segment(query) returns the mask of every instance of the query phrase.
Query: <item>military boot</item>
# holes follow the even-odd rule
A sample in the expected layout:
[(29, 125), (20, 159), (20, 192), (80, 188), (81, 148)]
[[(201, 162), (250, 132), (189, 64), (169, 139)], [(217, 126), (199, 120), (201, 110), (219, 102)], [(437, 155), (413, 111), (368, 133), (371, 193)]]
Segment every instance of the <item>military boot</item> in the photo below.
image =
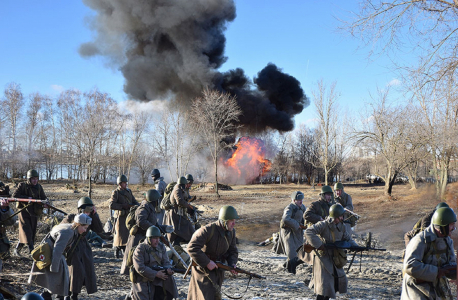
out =
[(58, 295), (57, 294), (56, 299), (62, 300), (65, 300), (66, 297), (65, 296)]
[(40, 294), (43, 298), (45, 300), (52, 300), (52, 294), (47, 291), (45, 291)]
[(296, 274), (296, 270), (297, 266), (303, 263), (305, 263), (297, 257), (295, 257), (292, 259), (287, 261), (286, 264), (286, 268), (289, 273)]
[(21, 257), (21, 254), (20, 253), (22, 249), (24, 246), (24, 244), (22, 243), (18, 243), (16, 247), (16, 248), (13, 249), (13, 255), (17, 257)]
[(120, 258), (121, 256), (122, 251), (120, 247), (115, 247), (115, 253), (114, 251), (115, 258)]
[(31, 253), (34, 249), (34, 244), (32, 243), (30, 244), (28, 244), (29, 252), (30, 255)]

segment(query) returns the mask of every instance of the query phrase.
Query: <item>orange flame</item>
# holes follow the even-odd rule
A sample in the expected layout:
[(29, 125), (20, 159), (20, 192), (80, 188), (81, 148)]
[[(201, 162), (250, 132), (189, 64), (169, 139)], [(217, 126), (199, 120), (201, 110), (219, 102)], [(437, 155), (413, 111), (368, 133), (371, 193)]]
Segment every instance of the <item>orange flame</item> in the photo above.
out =
[(243, 176), (248, 182), (256, 178), (265, 174), (270, 171), (272, 164), (270, 160), (264, 158), (265, 156), (265, 149), (264, 142), (260, 139), (249, 137), (241, 137), (235, 146), (236, 149), (230, 158), (224, 163), (226, 167), (235, 171), (236, 171), (239, 176)]

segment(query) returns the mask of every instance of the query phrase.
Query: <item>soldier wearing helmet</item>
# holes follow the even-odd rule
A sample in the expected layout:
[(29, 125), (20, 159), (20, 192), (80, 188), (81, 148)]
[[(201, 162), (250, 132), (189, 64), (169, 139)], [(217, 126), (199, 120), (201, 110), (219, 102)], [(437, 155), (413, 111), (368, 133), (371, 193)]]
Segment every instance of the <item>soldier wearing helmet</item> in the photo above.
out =
[(114, 226), (114, 230), (113, 247), (116, 249), (114, 254), (116, 258), (120, 258), (122, 253), (125, 249), (128, 240), (129, 232), (126, 226), (126, 218), (129, 212), (131, 207), (139, 204), (136, 200), (131, 190), (127, 188), (127, 183), (128, 181), (126, 175), (122, 175), (117, 177), (117, 183), (118, 187), (112, 193), (109, 206), (110, 206), (110, 209), (115, 211), (116, 223)]
[[(238, 260), (238, 250), (236, 245), (235, 226), (236, 219), (239, 219), (236, 209), (232, 206), (225, 205), (220, 209), (218, 221), (205, 225), (196, 231), (188, 245), (188, 252), (193, 260), (197, 265), (192, 267), (191, 277), (188, 292), (187, 300), (196, 299), (204, 299), (208, 300), (221, 299), (221, 288), (224, 277), (224, 270), (220, 270), (215, 263), (219, 261), (231, 266), (235, 267)], [(230, 272), (236, 274), (235, 270)]]
[(62, 223), (53, 227), (49, 235), (46, 237), (45, 242), (49, 244), (52, 253), (51, 260), (51, 264), (43, 269), (39, 269), (36, 263), (33, 264), (32, 270), (32, 274), (29, 279), (28, 283), (33, 283), (45, 288), (45, 291), (40, 295), (46, 300), (51, 300), (53, 293), (57, 295), (56, 299), (62, 299), (69, 296), (69, 285), (70, 281), (66, 259), (64, 255), (68, 256), (79, 237), (81, 235), (86, 232), (91, 223), (92, 219), (88, 216), (84, 214), (79, 214), (74, 217), (73, 223)]
[[(344, 187), (342, 183), (341, 182), (337, 182), (334, 186), (335, 200), (336, 203), (340, 203), (343, 207), (351, 211), (355, 210), (354, 209), (352, 201), (352, 197), (344, 191)], [(345, 212), (344, 217), (344, 223), (346, 224), (347, 228), (347, 229), (350, 233), (352, 229), (356, 224), (357, 218), (349, 212)]]
[(414, 236), (407, 246), (403, 266), (403, 270), (404, 276), (402, 285), (401, 300), (416, 299), (452, 299), (450, 287), (448, 283), (448, 279), (456, 280), (456, 257), (453, 242), (449, 235), (454, 231), (457, 219), (456, 215), (451, 207), (440, 207), (433, 214), (431, 224), (423, 231)]
[(333, 193), (331, 186), (322, 186), (320, 194), (319, 193), (320, 198), (318, 201), (312, 202), (310, 206), (309, 206), (304, 214), (304, 218), (307, 224), (308, 225), (312, 225), (316, 223), (325, 219), (329, 214), (329, 210), (330, 206), (334, 204)]
[(163, 224), (173, 226), (174, 230), (173, 232), (168, 234), (168, 238), (176, 250), (180, 255), (185, 252), (180, 244), (183, 243), (188, 243), (195, 231), (194, 226), (188, 218), (187, 213), (193, 210), (193, 206), (188, 203), (186, 187), (189, 183), (187, 179), (182, 175), (174, 187), (169, 199), (174, 207), (166, 211)]
[(431, 223), (432, 218), (436, 210), (442, 207), (449, 207), (449, 205), (445, 202), (439, 202), (441, 203), (437, 204), (435, 208), (423, 216), (417, 221), (413, 227), (413, 229), (405, 233), (404, 238), (405, 244), (407, 248), (407, 245), (414, 236), (420, 232), (426, 229)]
[[(15, 256), (20, 256), (20, 252), (26, 243), (27, 244), (30, 252), (34, 249), (34, 245), (37, 227), (38, 218), (43, 214), (43, 205), (39, 203), (34, 203), (30, 204), (19, 201), (17, 207), (20, 209), (28, 206), (18, 214), (19, 225), (19, 241), (14, 251)], [(37, 199), (46, 201), (47, 197), (41, 185), (38, 183), (39, 179), (39, 173), (35, 170), (29, 170), (27, 173), (27, 182), (21, 182), (13, 194), (13, 198)]]
[(284, 210), (280, 224), (280, 233), (279, 246), (287, 256), (287, 261), (285, 265), (288, 272), (295, 274), (296, 267), (298, 263), (297, 253), (296, 251), (303, 243), (303, 229), (305, 229), (303, 217), (306, 208), (302, 203), (305, 195), (299, 191), (294, 191), (291, 196), (291, 202)]
[[(131, 272), (134, 272), (133, 276), (137, 278), (136, 283), (132, 283), (132, 298), (136, 300), (172, 299), (178, 297), (178, 293), (175, 281), (173, 275), (174, 273), (171, 269), (171, 265), (167, 255), (165, 246), (160, 241), (161, 233), (158, 227), (152, 226), (146, 230), (146, 238), (139, 243), (133, 254), (133, 267)], [(157, 271), (151, 268), (155, 266), (160, 266), (168, 269)]]
[(334, 243), (338, 241), (348, 241), (351, 246), (358, 246), (352, 239), (343, 222), (345, 210), (341, 204), (335, 204), (330, 207), (329, 216), (306, 229), (304, 235), (306, 242), (319, 251), (312, 251), (313, 273), (312, 280), (309, 285), (309, 288), (313, 288), (318, 300), (326, 300), (332, 298), (336, 298), (336, 292), (343, 293), (347, 293), (347, 278), (342, 265), (337, 265), (334, 259), (334, 255), (347, 255), (342, 251), (334, 251), (336, 248), (325, 248), (324, 243)]
[(151, 173), (151, 176), (155, 185), (155, 189), (158, 191), (161, 196), (161, 199), (155, 204), (157, 205), (155, 208), (157, 216), (157, 224), (162, 225), (164, 215), (165, 211), (161, 209), (160, 204), (160, 200), (164, 197), (165, 191), (167, 185), (164, 180), (164, 178), (160, 176), (160, 171), (157, 169), (153, 169)]

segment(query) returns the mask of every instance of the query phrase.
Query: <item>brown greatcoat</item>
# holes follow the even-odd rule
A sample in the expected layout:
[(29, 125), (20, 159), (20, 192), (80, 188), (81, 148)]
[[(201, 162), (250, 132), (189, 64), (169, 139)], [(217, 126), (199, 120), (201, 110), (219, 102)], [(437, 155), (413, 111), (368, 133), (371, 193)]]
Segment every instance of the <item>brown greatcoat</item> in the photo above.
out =
[(137, 246), (140, 241), (141, 240), (145, 239), (147, 229), (152, 226), (156, 225), (157, 219), (155, 208), (153, 204), (144, 200), (135, 212), (135, 219), (138, 229), (134, 237), (130, 233), (124, 254), (120, 274), (129, 275), (129, 269), (126, 265), (128, 256), (130, 251), (133, 247)]
[[(89, 215), (92, 219), (91, 223), (86, 232), (82, 234), (81, 238), (77, 239), (78, 242), (75, 247), (72, 254), (70, 265), (68, 266), (70, 279), (70, 292), (80, 294), (83, 286), (86, 287), (87, 294), (92, 294), (97, 292), (97, 277), (95, 273), (95, 269), (92, 250), (91, 246), (88, 242), (86, 236), (88, 231), (91, 230), (96, 231), (95, 229), (102, 225), (98, 214), (93, 212)], [(61, 223), (70, 223), (74, 221), (75, 214), (69, 214)]]
[[(329, 248), (322, 251), (312, 251), (313, 261), (313, 277), (309, 285), (310, 289), (314, 288), (314, 292), (318, 295), (326, 296), (332, 298), (336, 298), (336, 293), (338, 290), (340, 294), (347, 292), (347, 278), (343, 268), (337, 268), (334, 263), (333, 258), (335, 249)], [(306, 229), (304, 236), (307, 243), (311, 245), (315, 248), (319, 248), (324, 243), (333, 243), (339, 241), (349, 241), (354, 246), (358, 245), (352, 240), (351, 235), (346, 231), (346, 227), (343, 222), (336, 224), (333, 222), (334, 218), (329, 217)]]
[(303, 243), (303, 231), (300, 227), (303, 223), (303, 214), (306, 209), (303, 204), (299, 207), (293, 202), (288, 205), (284, 210), (282, 218), (282, 222), (283, 226), (280, 230), (280, 241), (283, 252), (287, 255), (289, 261), (298, 256), (296, 251)]
[(152, 266), (161, 266), (166, 268), (170, 268), (172, 267), (168, 258), (165, 247), (161, 242), (156, 248), (151, 247), (151, 246), (146, 238), (145, 240), (139, 243), (133, 254), (133, 266), (138, 274), (137, 277), (137, 283), (132, 283), (132, 300), (154, 300), (156, 288), (164, 289), (170, 293), (175, 298), (179, 297), (174, 277), (169, 275), (167, 280), (156, 278), (157, 271), (151, 269)]
[(114, 229), (113, 247), (117, 247), (124, 246), (127, 244), (129, 233), (126, 226), (126, 219), (130, 209), (126, 207), (127, 204), (134, 205), (139, 205), (132, 193), (130, 189), (122, 190), (120, 186), (113, 191), (110, 202), (110, 209), (116, 211), (115, 216), (117, 219)]
[(53, 294), (64, 296), (69, 296), (69, 274), (67, 264), (64, 255), (64, 251), (66, 251), (78, 237), (77, 228), (73, 229), (71, 224), (60, 224), (55, 226), (54, 226), (50, 233), (50, 237), (45, 240), (51, 246), (52, 256), (52, 261), (51, 265), (42, 270), (38, 269), (35, 262), (32, 267), (32, 272), (45, 273), (38, 275), (34, 275), (29, 278), (29, 283), (33, 282), (49, 290)]
[[(216, 269), (209, 271), (206, 267), (210, 260), (226, 263), (231, 266), (236, 265), (238, 258), (238, 250), (236, 244), (236, 236), (235, 229), (231, 232), (227, 231), (222, 225), (220, 220), (200, 228), (194, 234), (187, 247), (188, 252), (192, 259), (198, 266), (193, 266), (192, 270), (187, 299), (190, 300), (208, 300), (221, 299), (221, 294), (220, 290), (224, 279), (224, 270)], [(212, 282), (218, 286), (215, 287)]]
[(182, 238), (184, 242), (189, 242), (195, 230), (193, 225), (188, 218), (187, 213), (187, 209), (190, 205), (187, 201), (187, 194), (183, 186), (176, 184), (170, 196), (170, 200), (174, 208), (170, 209), (165, 213), (163, 225), (170, 225), (174, 227), (174, 231), (168, 235), (169, 242), (173, 242), (177, 236)]
[[(43, 209), (43, 205), (36, 203), (32, 203), (18, 215), (19, 223), (19, 243), (30, 244), (34, 245), (37, 227), (37, 218), (41, 216)], [(12, 196), (14, 198), (27, 198), (44, 200), (48, 199), (41, 185), (37, 183), (34, 187), (29, 181), (20, 183), (18, 187), (15, 191)], [(25, 207), (29, 203), (18, 202), (18, 209)]]

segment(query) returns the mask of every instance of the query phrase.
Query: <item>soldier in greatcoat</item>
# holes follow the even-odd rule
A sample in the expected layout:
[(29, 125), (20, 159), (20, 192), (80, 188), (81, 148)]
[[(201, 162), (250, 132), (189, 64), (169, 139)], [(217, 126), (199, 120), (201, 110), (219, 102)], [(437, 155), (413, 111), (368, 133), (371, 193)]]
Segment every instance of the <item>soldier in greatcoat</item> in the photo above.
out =
[(401, 296), (401, 300), (453, 299), (448, 281), (448, 279), (456, 280), (456, 257), (453, 242), (449, 235), (456, 229), (455, 225), (457, 220), (456, 215), (452, 209), (448, 207), (441, 207), (436, 210), (432, 218), (432, 224), (423, 231), (414, 236), (407, 246), (403, 266), (403, 279)]
[(177, 252), (181, 255), (184, 251), (179, 244), (189, 242), (195, 230), (193, 225), (187, 215), (187, 211), (193, 211), (192, 206), (188, 203), (185, 190), (186, 186), (188, 183), (185, 177), (180, 177), (178, 182), (175, 186), (170, 196), (170, 200), (173, 206), (174, 207), (166, 211), (163, 224), (173, 226), (174, 230), (173, 232), (168, 234), (168, 239), (172, 244)]
[[(29, 203), (18, 202), (17, 207), (20, 209), (28, 206), (18, 214), (19, 223), (19, 241), (14, 251), (15, 256), (19, 256), (22, 248), (27, 244), (30, 252), (34, 249), (34, 245), (37, 227), (38, 218), (43, 214), (43, 205), (39, 203), (35, 203), (27, 204)], [(27, 182), (23, 182), (19, 184), (13, 195), (14, 198), (36, 199), (44, 200), (48, 199), (42, 187), (38, 182), (39, 178), (39, 173), (35, 170), (29, 170), (27, 173)]]
[(0, 199), (0, 274), (2, 273), (3, 261), (9, 257), (10, 243), (6, 234), (6, 227), (14, 225), (17, 218), (16, 216), (11, 218), (14, 212), (9, 206), (8, 200)]
[(44, 287), (45, 291), (40, 295), (46, 300), (52, 300), (52, 294), (56, 294), (58, 299), (64, 299), (64, 296), (69, 296), (69, 272), (64, 253), (68, 251), (73, 243), (78, 239), (79, 235), (83, 234), (91, 223), (91, 218), (84, 214), (77, 214), (71, 224), (61, 224), (54, 226), (45, 241), (51, 247), (52, 255), (52, 263), (41, 271), (34, 262), (32, 269), (32, 273), (39, 273), (41, 274), (29, 276), (29, 284), (33, 282), (38, 285)]
[[(98, 214), (92, 201), (89, 197), (81, 197), (77, 203), (78, 213), (88, 215), (91, 219), (91, 223), (85, 233), (81, 234), (68, 252), (67, 259), (69, 266), (70, 288), (69, 286), (71, 300), (77, 300), (83, 286), (86, 287), (87, 294), (92, 294), (97, 292), (97, 278), (95, 273), (95, 269), (92, 250), (91, 246), (87, 239), (87, 232), (90, 230), (99, 230), (102, 225)], [(72, 223), (76, 215), (77, 214), (68, 214), (61, 223)]]
[[(133, 267), (135, 271), (135, 279), (136, 283), (132, 283), (132, 300), (170, 300), (179, 296), (171, 267), (166, 251), (165, 246), (160, 241), (161, 231), (155, 226), (151, 226), (146, 233), (146, 238), (138, 244), (133, 254)], [(158, 271), (152, 269), (156, 265), (167, 269)]]
[(297, 250), (303, 243), (303, 229), (305, 229), (303, 218), (303, 214), (306, 209), (302, 203), (305, 195), (300, 191), (292, 192), (291, 198), (291, 202), (284, 210), (280, 225), (280, 242), (285, 254), (287, 255), (286, 267), (289, 272), (295, 274), (298, 257), (297, 259)]
[[(334, 190), (335, 196), (334, 198), (336, 203), (339, 203), (346, 209), (353, 211), (354, 209), (352, 201), (352, 197), (344, 191), (344, 187), (342, 183), (341, 182), (337, 182), (334, 186)], [(352, 232), (352, 228), (356, 225), (357, 220), (355, 216), (348, 212), (345, 212), (344, 217), (344, 223), (347, 228), (347, 232)]]
[[(165, 183), (164, 178), (159, 175), (161, 175), (159, 170), (157, 169), (153, 169), (151, 173), (151, 176), (153, 181), (155, 185), (155, 189), (158, 191), (161, 196), (161, 200), (164, 197), (167, 184)], [(160, 199), (157, 203), (155, 208), (157, 217), (157, 224), (162, 225), (164, 216), (165, 210), (161, 209), (160, 205)]]
[(115, 216), (117, 219), (114, 229), (113, 247), (115, 248), (115, 257), (120, 258), (122, 253), (125, 249), (129, 236), (129, 232), (126, 226), (126, 219), (131, 207), (135, 205), (139, 205), (132, 193), (130, 189), (127, 188), (127, 177), (124, 175), (120, 175), (117, 179), (118, 188), (113, 191), (110, 202), (110, 209), (116, 211)]
[(318, 250), (312, 252), (313, 268), (313, 276), (309, 286), (310, 289), (314, 289), (315, 294), (317, 294), (317, 300), (327, 300), (331, 298), (336, 298), (336, 292), (343, 293), (347, 293), (347, 278), (343, 266), (336, 266), (333, 256), (335, 255), (335, 248), (325, 248), (324, 243), (333, 243), (339, 241), (349, 241), (351, 246), (358, 246), (352, 239), (343, 222), (345, 209), (339, 204), (333, 204), (330, 209), (329, 215), (326, 219), (315, 224), (307, 228), (305, 232), (305, 236), (306, 242)]
[[(235, 267), (238, 259), (238, 250), (236, 245), (235, 220), (239, 218), (237, 212), (233, 206), (224, 206), (220, 209), (219, 216), (219, 220), (202, 227), (195, 232), (187, 247), (188, 252), (196, 266), (192, 265), (191, 277), (188, 292), (187, 300), (221, 300), (221, 288), (224, 278), (224, 270), (219, 270), (214, 262), (223, 262), (232, 267)], [(236, 274), (235, 270), (230, 272)]]

